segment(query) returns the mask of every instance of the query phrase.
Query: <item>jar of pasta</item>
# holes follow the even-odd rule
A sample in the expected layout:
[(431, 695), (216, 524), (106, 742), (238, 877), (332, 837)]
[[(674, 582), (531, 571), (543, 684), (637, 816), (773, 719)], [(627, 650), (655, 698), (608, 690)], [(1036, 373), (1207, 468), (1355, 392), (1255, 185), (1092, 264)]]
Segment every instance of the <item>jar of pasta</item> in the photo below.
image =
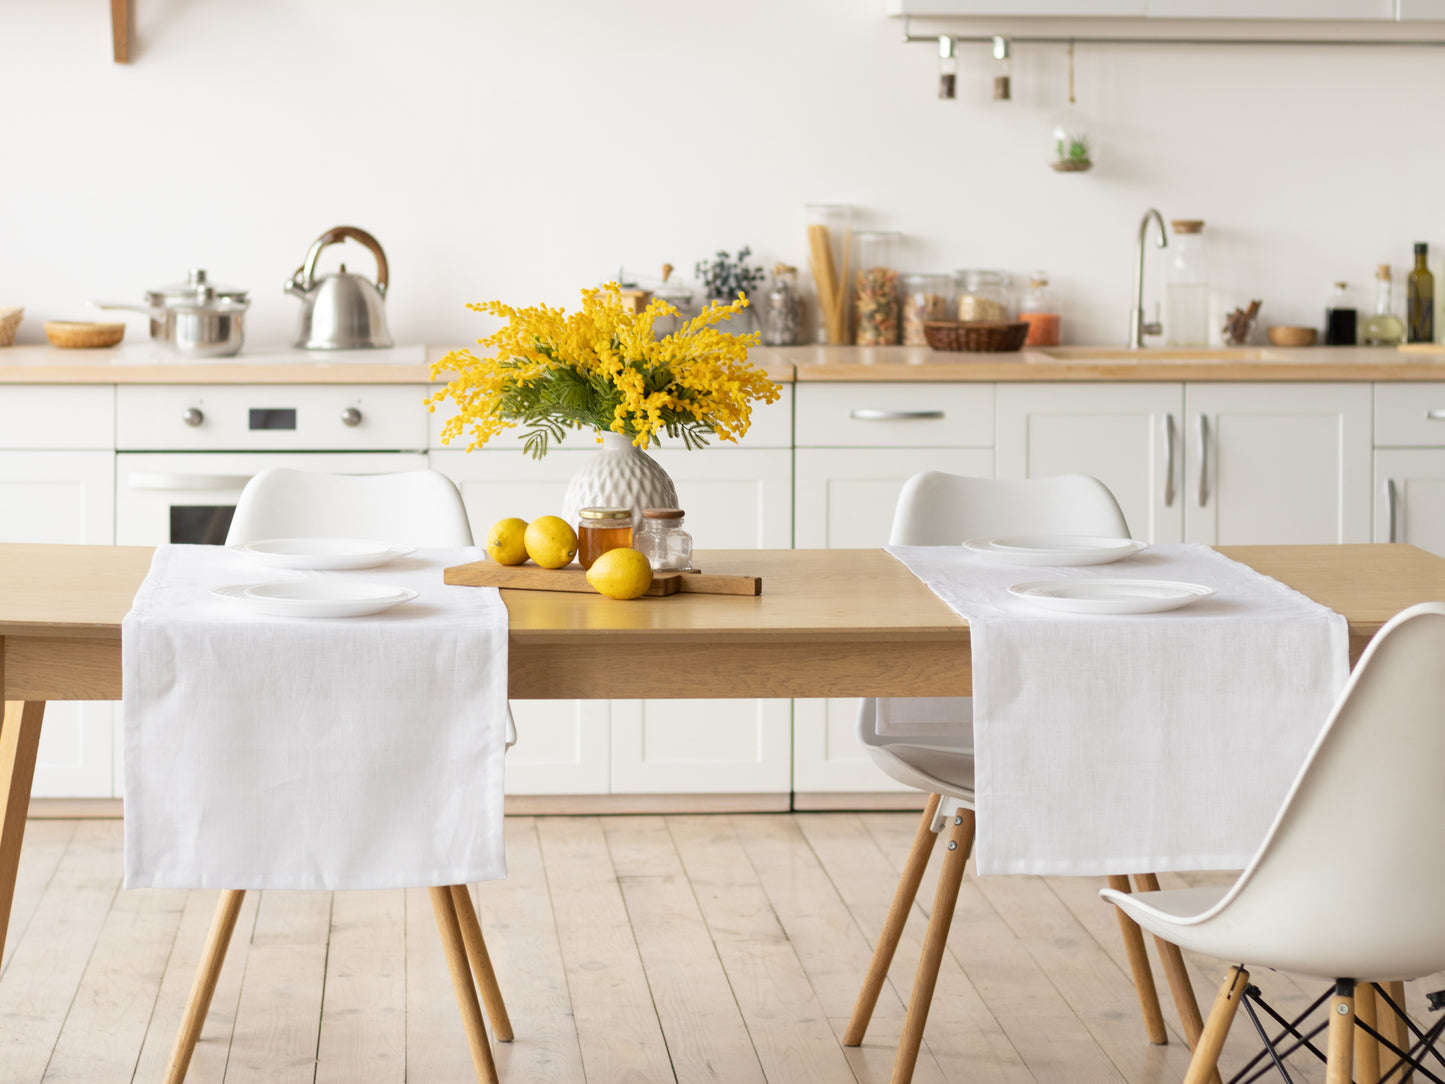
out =
[(946, 274), (909, 274), (902, 277), (901, 294), (903, 345), (927, 345), (924, 329), (925, 321), (940, 321), (949, 319), (950, 303), (954, 288), (953, 277)]
[(854, 235), (857, 248), (857, 261), (853, 294), (854, 340), (857, 345), (895, 345), (900, 339), (899, 277), (896, 267), (896, 249), (901, 235), (893, 232), (861, 232)]
[(994, 270), (964, 270), (958, 272), (957, 320), (964, 321), (1008, 322), (1013, 318), (1008, 292), (1010, 279), (1007, 273)]

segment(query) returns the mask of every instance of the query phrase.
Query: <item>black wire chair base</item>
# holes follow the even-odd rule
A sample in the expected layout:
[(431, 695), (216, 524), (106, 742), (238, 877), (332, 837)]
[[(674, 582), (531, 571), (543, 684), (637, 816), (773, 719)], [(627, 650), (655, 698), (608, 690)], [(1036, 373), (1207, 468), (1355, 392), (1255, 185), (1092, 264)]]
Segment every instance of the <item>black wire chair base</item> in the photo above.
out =
[[(1306, 1019), (1329, 1000), (1334, 991), (1332, 986), (1292, 1020), (1288, 1020), (1265, 1001), (1258, 986), (1250, 983), (1246, 988), (1242, 1004), (1263, 1044), (1263, 1049), (1228, 1080), (1228, 1084), (1251, 1084), (1273, 1070), (1288, 1084), (1295, 1084), (1284, 1061), (1298, 1051), (1305, 1050), (1324, 1063), (1328, 1056), (1312, 1041), (1329, 1027), (1328, 1019), (1305, 1030), (1301, 1030)], [(1389, 1084), (1393, 1080), (1404, 1080), (1407, 1073), (1435, 1084), (1445, 1084), (1445, 1059), (1435, 1045), (1445, 1028), (1445, 1015), (1426, 1031), (1415, 1025), (1379, 983), (1371, 983), (1378, 1002), (1404, 1022), (1413, 1040), (1409, 1049), (1402, 1049), (1375, 1028), (1356, 1019), (1355, 1028), (1374, 1039), (1382, 1049), (1393, 1053), (1398, 1061), (1380, 1077), (1380, 1084)], [(1431, 1012), (1445, 1008), (1445, 990), (1426, 995)], [(1261, 1018), (1261, 1011), (1280, 1029), (1272, 1036)], [(1430, 1066), (1438, 1062), (1438, 1071)]]

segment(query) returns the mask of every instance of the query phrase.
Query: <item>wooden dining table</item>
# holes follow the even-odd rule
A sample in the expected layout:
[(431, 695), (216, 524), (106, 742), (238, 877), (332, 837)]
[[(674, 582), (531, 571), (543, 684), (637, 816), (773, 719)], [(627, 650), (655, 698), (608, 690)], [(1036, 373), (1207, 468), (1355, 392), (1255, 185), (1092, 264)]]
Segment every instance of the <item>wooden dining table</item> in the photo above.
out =
[[(509, 695), (514, 698), (779, 698), (971, 695), (968, 625), (897, 561), (880, 549), (701, 551), (696, 562), (707, 571), (762, 576), (760, 596), (685, 594), (620, 602), (587, 593), (503, 590), (509, 617)], [(116, 700), (121, 698), (121, 624), (148, 570), (153, 551), (146, 547), (0, 544), (0, 685), (6, 705), (0, 729), (0, 953), (3, 948), (19, 861), (45, 701)], [(1351, 663), (1390, 616), (1416, 602), (1445, 599), (1445, 559), (1408, 545), (1346, 545), (1222, 547), (1220, 552), (1282, 582), (1348, 619)]]

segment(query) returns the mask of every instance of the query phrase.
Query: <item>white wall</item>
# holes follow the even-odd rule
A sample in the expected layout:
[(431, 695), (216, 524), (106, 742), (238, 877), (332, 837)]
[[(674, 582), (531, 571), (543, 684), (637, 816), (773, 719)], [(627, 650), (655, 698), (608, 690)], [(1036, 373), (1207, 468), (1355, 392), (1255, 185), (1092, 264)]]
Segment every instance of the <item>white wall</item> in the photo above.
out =
[[(1051, 115), (1065, 100), (1064, 48), (1017, 46), (1013, 103), (990, 103), (984, 47), (962, 47), (958, 101), (937, 101), (935, 50), (899, 44), (900, 23), (882, 17), (880, 0), (514, 0), (138, 0), (134, 63), (112, 64), (106, 6), (90, 0), (4, 0), (0, 10), (0, 303), (28, 307), (20, 341), (40, 341), (43, 318), (85, 318), (85, 298), (133, 299), (196, 266), (253, 291), (249, 343), (279, 343), (292, 335), (298, 304), (279, 289), (322, 229), (351, 222), (376, 233), (392, 261), (391, 323), (398, 341), (468, 341), (487, 326), (462, 305), (485, 298), (574, 305), (576, 288), (608, 278), (619, 264), (646, 272), (668, 260), (684, 271), (716, 249), (750, 244), (766, 266), (779, 258), (805, 266), (803, 202), (850, 201), (876, 226), (901, 230), (909, 240), (904, 269), (1049, 268), (1067, 295), (1069, 339), (1118, 343), (1125, 332), (1134, 234), (1143, 209), (1207, 220), (1215, 282), (1231, 295), (1263, 297), (1266, 322), (1316, 323), (1333, 278), (1360, 283), (1364, 302), (1375, 263), (1390, 260), (1401, 283), (1415, 239), (1445, 244), (1444, 49), (1080, 47), (1077, 60), (1078, 105), (1096, 120), (1099, 166), (1087, 175), (1057, 175), (1046, 167)], [(355, 271), (369, 262), (360, 250), (346, 256)]]

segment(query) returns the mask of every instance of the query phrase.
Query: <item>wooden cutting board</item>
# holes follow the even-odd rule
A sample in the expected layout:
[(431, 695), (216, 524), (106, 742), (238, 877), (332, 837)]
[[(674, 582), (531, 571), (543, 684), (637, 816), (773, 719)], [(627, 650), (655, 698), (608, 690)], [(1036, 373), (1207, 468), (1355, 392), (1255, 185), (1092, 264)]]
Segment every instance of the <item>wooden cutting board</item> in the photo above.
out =
[[(597, 594), (586, 579), (586, 571), (576, 564), (554, 571), (530, 564), (503, 566), (488, 559), (444, 569), (444, 582), (451, 585), (486, 586), (510, 589), (545, 590)], [(664, 596), (679, 593), (690, 593), (756, 596), (762, 593), (761, 577), (738, 575), (708, 574), (695, 570), (686, 572), (656, 572), (646, 596)]]

